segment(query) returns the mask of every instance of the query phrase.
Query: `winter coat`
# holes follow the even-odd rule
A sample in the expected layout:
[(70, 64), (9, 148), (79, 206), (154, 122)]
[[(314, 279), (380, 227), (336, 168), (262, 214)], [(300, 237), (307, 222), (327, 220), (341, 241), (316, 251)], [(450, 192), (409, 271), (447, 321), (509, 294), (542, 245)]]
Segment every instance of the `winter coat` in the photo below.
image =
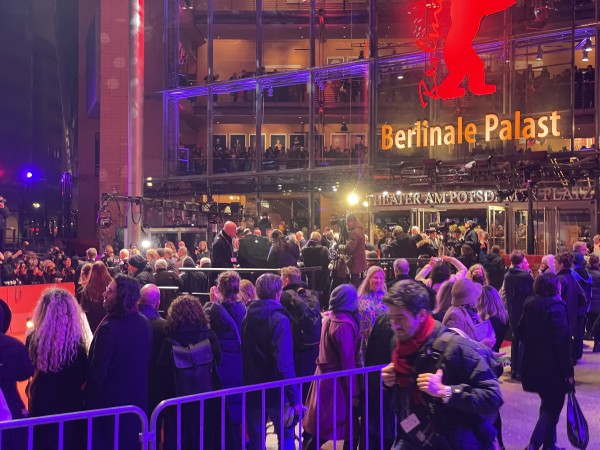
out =
[(291, 266), (296, 266), (300, 255), (300, 251), (297, 245), (292, 243), (286, 242), (281, 249), (277, 248), (273, 245), (272, 245), (267, 258), (267, 267), (274, 268), (281, 268)]
[[(442, 383), (451, 387), (451, 395), (447, 402), (441, 409), (435, 408), (440, 432), (447, 438), (453, 449), (492, 449), (496, 433), (492, 425), (503, 402), (500, 386), (496, 377), (485, 358), (480, 355), (477, 344), (456, 334), (446, 346), (440, 368), (443, 372)], [(448, 329), (436, 321), (434, 330), (424, 345), (416, 352), (408, 357), (407, 361), (415, 370), (413, 376), (416, 383), (417, 374), (430, 372), (432, 369), (429, 364), (420, 364), (415, 367), (422, 354), (426, 354), (432, 343)], [(403, 389), (398, 387), (394, 389), (395, 404), (397, 408), (396, 412), (399, 422), (407, 417), (408, 411), (401, 406), (406, 405), (407, 396), (414, 395), (413, 386)], [(426, 394), (420, 393), (420, 399), (427, 403), (433, 399)], [(483, 447), (482, 442), (488, 444)]]
[(510, 267), (506, 273), (504, 278), (503, 289), (511, 326), (515, 329), (521, 317), (525, 300), (533, 293), (533, 278), (529, 272), (518, 267)]
[(462, 331), (470, 338), (477, 341), (475, 327), (476, 324), (473, 317), (467, 309), (467, 307), (461, 306), (451, 306), (446, 312), (441, 323), (450, 328), (456, 328)]
[(140, 286), (140, 288), (147, 284), (154, 284), (154, 279), (151, 266), (148, 263), (144, 268), (140, 270), (136, 273), (135, 278), (138, 282)]
[(572, 274), (570, 269), (563, 269), (557, 273), (561, 287), (561, 297), (565, 304), (568, 324), (571, 336), (576, 336), (577, 332), (578, 301), (580, 293), (580, 290), (576, 280)]
[(588, 311), (589, 307), (589, 302), (591, 302), (592, 293), (592, 278), (589, 274), (587, 270), (581, 266), (575, 265), (572, 273), (578, 284), (581, 288), (579, 292), (578, 299), (578, 308), (577, 312), (579, 317), (585, 316)]
[[(295, 378), (292, 336), (289, 316), (283, 306), (274, 300), (257, 300), (249, 303), (246, 316), (243, 321), (241, 337), (242, 345), (242, 361), (244, 386), (268, 382)], [(299, 402), (298, 386), (294, 384), (284, 387), (285, 402), (296, 406)], [(266, 391), (266, 401), (268, 406), (279, 407), (281, 399), (278, 389)], [(248, 401), (255, 407), (260, 408), (261, 396), (260, 392), (248, 393)]]
[[(301, 251), (305, 267), (321, 267), (322, 270), (314, 273), (315, 278), (314, 282), (317, 289), (318, 290), (325, 295), (328, 295), (330, 278), (329, 277), (329, 271), (328, 267), (330, 262), (329, 257), (329, 252), (327, 248), (323, 246), (317, 241), (309, 240), (306, 247), (304, 247)], [(312, 279), (313, 273), (309, 273), (309, 283), (312, 287)]]
[(365, 247), (365, 230), (363, 224), (356, 219), (354, 228), (351, 230), (349, 238), (346, 245), (346, 253), (349, 257), (348, 264), (348, 269), (350, 274), (360, 274), (366, 270), (367, 266)]
[(588, 271), (592, 279), (592, 295), (590, 308), (589, 312), (594, 313), (600, 313), (600, 269), (595, 268)]
[(160, 269), (154, 273), (154, 285), (161, 287), (175, 287), (179, 290), (170, 290), (164, 289), (160, 290), (160, 304), (159, 309), (166, 314), (170, 305), (174, 299), (178, 296), (179, 292), (183, 287), (183, 282), (180, 276), (175, 272), (164, 269)]
[(244, 237), (239, 241), (238, 260), (241, 267), (246, 268), (263, 268), (267, 267), (267, 259), (271, 243), (268, 238), (261, 236), (250, 235)]
[[(17, 382), (26, 380), (34, 374), (34, 368), (29, 358), (28, 352), (24, 344), (12, 336), (8, 336), (0, 330), (0, 386), (13, 419), (23, 418), (23, 411), (25, 407), (17, 388)], [(0, 318), (4, 316), (0, 313)]]
[(522, 373), (522, 384), (525, 391), (542, 393), (559, 392), (566, 392), (567, 386), (566, 380), (574, 374), (571, 356), (571, 335), (568, 325), (565, 304), (560, 297), (548, 297), (531, 296), (526, 300), (522, 317), (517, 328), (517, 334), (524, 345), (524, 351)]
[(502, 286), (506, 269), (505, 263), (501, 255), (492, 252), (487, 254), (487, 256), (483, 265), (488, 274), (489, 284), (495, 288), (496, 290), (500, 290), (501, 286)]
[(479, 251), (480, 247), (479, 239), (477, 233), (474, 229), (471, 228), (465, 233), (464, 238), (464, 243), (468, 245), (473, 249), (474, 255), (479, 255)]
[[(354, 378), (351, 393), (349, 378), (338, 379), (334, 386), (333, 378), (320, 381), (320, 404), (317, 406), (317, 387), (315, 382), (311, 383), (307, 402), (308, 410), (304, 418), (303, 425), (305, 430), (312, 435), (316, 435), (317, 423), (317, 408), (319, 408), (319, 420), (320, 440), (332, 440), (335, 436), (339, 439), (348, 439), (350, 435), (350, 422), (352, 415), (349, 409), (350, 399), (358, 396), (358, 380)], [(344, 312), (332, 312), (324, 320), (315, 375), (345, 370), (355, 369), (359, 351), (360, 337), (357, 323), (350, 315)], [(335, 434), (333, 421), (334, 409), (336, 413)], [(336, 392), (334, 401), (334, 387)]]
[(90, 328), (91, 332), (94, 333), (100, 324), (102, 320), (106, 315), (106, 312), (103, 306), (103, 298), (97, 299), (90, 299), (89, 295), (85, 289), (82, 289), (80, 297), (80, 303), (82, 308), (86, 315)]
[(416, 244), (414, 240), (410, 238), (407, 234), (403, 233), (395, 238), (387, 247), (384, 252), (385, 257), (392, 258), (415, 258), (418, 256)]
[(156, 309), (149, 305), (145, 304), (138, 304), (138, 312), (143, 315), (149, 320), (152, 330), (152, 341), (151, 362), (149, 366), (149, 385), (148, 389), (149, 395), (149, 411), (151, 411), (164, 399), (168, 397), (164, 391), (164, 387), (168, 382), (168, 376), (165, 372), (158, 364), (158, 358), (163, 344), (166, 338), (166, 320), (161, 317)]
[(234, 258), (234, 251), (232, 238), (222, 231), (214, 238), (212, 249), (211, 267), (216, 268), (233, 268), (232, 258)]
[[(94, 336), (89, 353), (89, 366), (84, 393), (84, 404), (87, 409), (96, 409), (127, 405), (134, 405), (147, 412), (148, 402), (148, 371), (152, 347), (152, 330), (149, 321), (138, 312), (130, 312), (121, 318), (109, 317), (100, 324)], [(132, 416), (120, 418), (119, 448), (135, 448), (139, 442), (140, 425), (138, 419)], [(113, 428), (111, 422), (99, 422), (97, 431), (93, 435), (94, 448), (108, 448), (112, 443)]]

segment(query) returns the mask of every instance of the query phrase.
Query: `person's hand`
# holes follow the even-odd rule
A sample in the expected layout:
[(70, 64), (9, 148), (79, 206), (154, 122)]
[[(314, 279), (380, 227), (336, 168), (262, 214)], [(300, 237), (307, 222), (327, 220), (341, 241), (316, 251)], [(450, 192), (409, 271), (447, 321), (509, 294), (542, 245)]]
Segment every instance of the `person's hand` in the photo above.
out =
[(575, 391), (575, 382), (574, 377), (569, 377), (568, 379), (567, 377), (568, 389), (568, 393), (576, 392)]
[(495, 337), (491, 336), (493, 337), (489, 337), (483, 338), (480, 342), (480, 343), (489, 348), (492, 348), (496, 342), (496, 341)]
[(218, 291), (216, 286), (211, 286), (209, 296), (211, 303), (220, 303), (221, 301), (220, 295)]
[(394, 364), (390, 363), (388, 366), (384, 367), (381, 371), (382, 378), (384, 385), (388, 387), (392, 387), (396, 382), (397, 376), (396, 372), (394, 368)]
[(445, 386), (442, 382), (443, 373), (442, 369), (438, 369), (435, 374), (428, 373), (420, 374), (417, 378), (417, 385), (420, 391), (424, 392), (433, 397), (441, 398), (444, 394), (445, 390)]

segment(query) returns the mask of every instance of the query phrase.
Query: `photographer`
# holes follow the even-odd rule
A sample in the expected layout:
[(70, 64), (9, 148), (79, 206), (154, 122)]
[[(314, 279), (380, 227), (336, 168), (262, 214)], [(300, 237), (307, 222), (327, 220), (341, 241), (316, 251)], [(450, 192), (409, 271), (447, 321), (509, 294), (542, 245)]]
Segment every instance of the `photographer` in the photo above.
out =
[(66, 256), (63, 260), (63, 266), (61, 271), (62, 279), (63, 282), (73, 282), (75, 277), (75, 270), (72, 266), (72, 262), (71, 258), (67, 257)]

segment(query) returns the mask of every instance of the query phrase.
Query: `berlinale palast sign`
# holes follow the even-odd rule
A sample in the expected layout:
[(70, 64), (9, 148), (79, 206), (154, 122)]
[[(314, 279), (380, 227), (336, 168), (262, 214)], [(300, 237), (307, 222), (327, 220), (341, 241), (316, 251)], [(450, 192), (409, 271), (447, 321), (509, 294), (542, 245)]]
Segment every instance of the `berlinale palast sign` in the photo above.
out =
[[(438, 125), (429, 125), (428, 120), (418, 121), (413, 128), (395, 130), (392, 126), (387, 124), (382, 126), (381, 143), (382, 150), (389, 150), (393, 147), (399, 149), (425, 147), (435, 145), (452, 145), (466, 143), (476, 144), (476, 137), (480, 130), (474, 122), (464, 122), (463, 117), (458, 116), (456, 124)], [(500, 119), (497, 114), (486, 114), (483, 126), (484, 139), (488, 143), (491, 139), (498, 138), (502, 141), (517, 139), (538, 139), (550, 136), (559, 137), (558, 123), (560, 116), (557, 111), (537, 118), (527, 117), (521, 117), (520, 111), (515, 111), (513, 119)]]

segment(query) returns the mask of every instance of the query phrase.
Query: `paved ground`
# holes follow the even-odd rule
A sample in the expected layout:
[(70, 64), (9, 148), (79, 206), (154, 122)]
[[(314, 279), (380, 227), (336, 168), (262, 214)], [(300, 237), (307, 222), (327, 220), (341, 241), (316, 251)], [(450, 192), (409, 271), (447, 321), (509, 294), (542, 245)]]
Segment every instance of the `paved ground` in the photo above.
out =
[[(528, 443), (531, 432), (537, 420), (540, 401), (538, 395), (523, 392), (521, 384), (510, 379), (508, 367), (505, 375), (501, 377), (502, 388), (505, 403), (501, 410), (503, 422), (503, 434), (506, 450), (523, 450)], [(588, 422), (591, 439), (587, 450), (600, 450), (600, 353), (591, 353), (590, 342), (585, 342), (589, 345), (585, 348), (583, 361), (576, 366), (576, 384), (577, 398)], [(558, 445), (567, 449), (573, 449), (568, 440), (566, 430), (566, 402), (557, 428), (558, 434)], [(267, 449), (277, 450), (275, 435), (269, 435)], [(322, 447), (326, 450), (334, 449), (331, 442)], [(510, 353), (510, 346), (504, 349)], [(341, 442), (336, 448), (341, 450)]]

